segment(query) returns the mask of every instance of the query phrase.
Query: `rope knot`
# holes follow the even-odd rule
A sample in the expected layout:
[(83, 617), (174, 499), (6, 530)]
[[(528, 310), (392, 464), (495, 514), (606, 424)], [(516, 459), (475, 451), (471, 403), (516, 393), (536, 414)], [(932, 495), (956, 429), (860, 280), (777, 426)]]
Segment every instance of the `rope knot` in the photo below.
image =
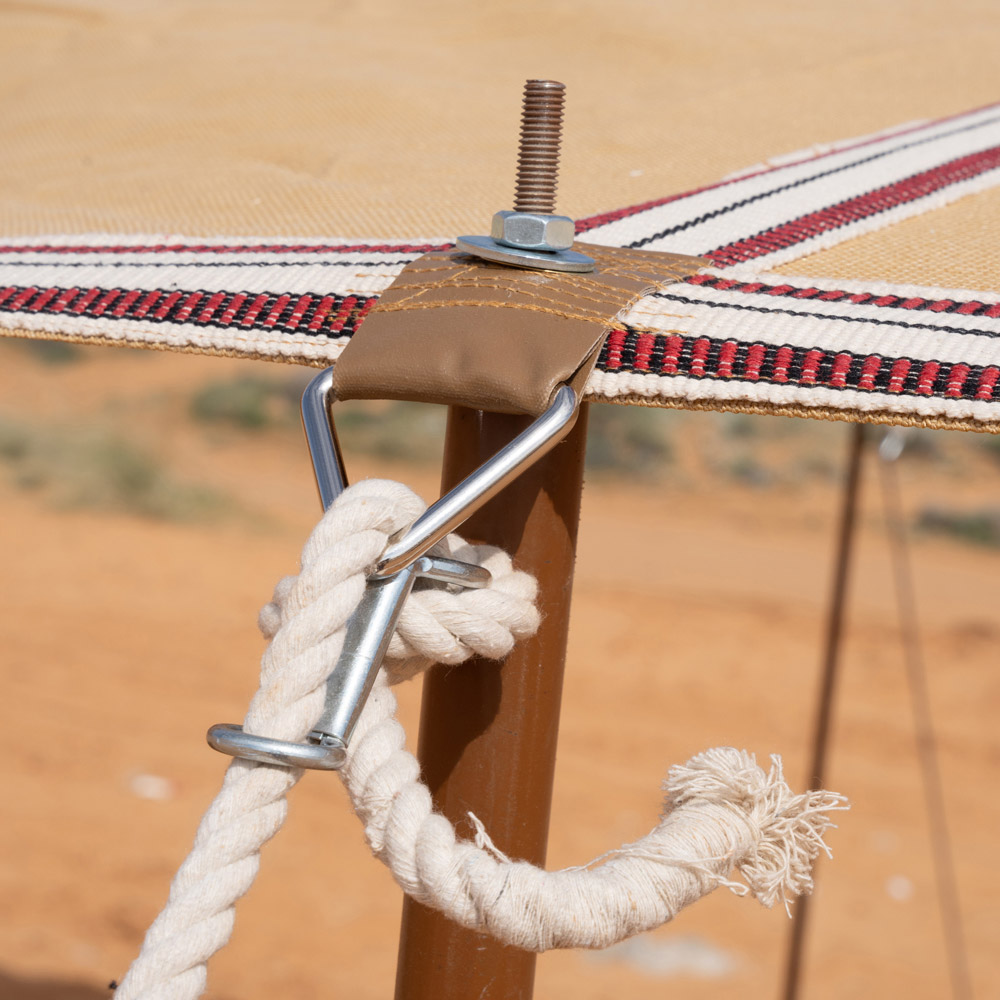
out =
[[(535, 604), (538, 584), (531, 575), (514, 569), (511, 557), (495, 546), (469, 544), (453, 533), (433, 547), (432, 553), (484, 567), (493, 577), (488, 588), (469, 591), (426, 580), (418, 582), (405, 605), (390, 643), (385, 668), (392, 684), (409, 679), (435, 663), (456, 665), (476, 655), (495, 660), (508, 654), (517, 641), (536, 632), (540, 619)], [(302, 573), (279, 580), (271, 600), (259, 612), (258, 627), (269, 641), (279, 633), (287, 617), (339, 585), (349, 571), (370, 573), (392, 534), (409, 525), (424, 509), (423, 503), (409, 489), (393, 481), (365, 480), (343, 493), (318, 524), (303, 555)], [(370, 534), (366, 544), (359, 544), (358, 535)]]

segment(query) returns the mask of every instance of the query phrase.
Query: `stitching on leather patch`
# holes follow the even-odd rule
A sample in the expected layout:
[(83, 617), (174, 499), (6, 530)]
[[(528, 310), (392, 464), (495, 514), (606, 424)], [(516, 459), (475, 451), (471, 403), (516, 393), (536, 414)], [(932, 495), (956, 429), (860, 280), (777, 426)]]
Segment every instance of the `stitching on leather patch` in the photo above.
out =
[[(614, 308), (616, 312), (628, 305), (619, 295), (601, 294), (602, 288), (585, 275), (560, 272), (528, 271), (487, 263), (474, 264), (467, 255), (454, 251), (431, 254), (409, 265), (392, 288), (393, 296), (384, 296), (376, 310), (382, 313), (415, 309), (487, 305), (500, 308), (532, 308), (522, 300), (526, 298), (560, 308), (554, 314), (587, 321), (608, 322), (607, 309)], [(682, 279), (694, 271), (690, 264), (672, 263), (666, 254), (662, 268), (652, 269), (650, 255), (639, 252), (582, 246), (594, 258), (603, 277), (613, 277), (657, 288)], [(519, 298), (501, 302), (486, 302), (476, 299), (427, 300), (427, 293), (453, 289), (484, 289), (517, 291)], [(443, 275), (435, 280), (415, 281), (413, 277), (428, 274)], [(593, 302), (600, 311), (591, 311), (580, 308), (578, 302)], [(426, 267), (423, 262), (447, 260), (438, 266)], [(545, 290), (545, 295), (530, 285), (537, 280)], [(636, 267), (627, 267), (630, 258), (636, 262)], [(567, 309), (567, 299), (577, 308)]]
[(335, 366), (334, 383), (338, 398), (402, 398), (464, 405), (505, 412), (539, 413), (558, 384), (568, 381), (581, 386), (594, 364), (601, 342), (617, 317), (646, 292), (659, 290), (696, 272), (704, 263), (701, 258), (577, 244), (595, 259), (595, 272), (584, 274), (523, 269), (482, 261), (458, 251), (435, 251), (409, 264), (384, 294)]

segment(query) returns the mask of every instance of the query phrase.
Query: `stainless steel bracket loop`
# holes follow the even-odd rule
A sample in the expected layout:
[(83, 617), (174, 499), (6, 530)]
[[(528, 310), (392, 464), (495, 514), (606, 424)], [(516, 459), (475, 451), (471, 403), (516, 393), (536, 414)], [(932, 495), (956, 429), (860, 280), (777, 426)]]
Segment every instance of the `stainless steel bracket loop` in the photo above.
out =
[[(422, 577), (470, 589), (489, 586), (490, 572), (478, 566), (427, 554), (429, 549), (461, 524), (528, 467), (552, 449), (573, 428), (580, 404), (574, 389), (563, 384), (556, 392), (551, 406), (521, 434), (424, 512), (417, 520), (390, 543), (367, 582), (360, 604), (348, 620), (342, 652), (328, 679), (323, 713), (304, 745), (243, 732), (239, 725), (218, 724), (208, 729), (207, 743), (220, 752), (269, 764), (335, 771), (344, 765), (348, 744), (380, 667), (403, 606), (417, 579)], [(302, 397), (302, 419), (323, 509), (328, 509), (348, 485), (332, 415), (333, 384), (331, 367), (318, 374), (307, 386)]]
[(206, 736), (207, 742), (212, 748), (228, 755), (286, 767), (297, 767), (321, 770), (339, 770), (343, 765), (347, 748), (322, 744), (305, 743), (301, 744), (245, 733), (241, 725), (229, 724), (216, 724), (209, 729)]

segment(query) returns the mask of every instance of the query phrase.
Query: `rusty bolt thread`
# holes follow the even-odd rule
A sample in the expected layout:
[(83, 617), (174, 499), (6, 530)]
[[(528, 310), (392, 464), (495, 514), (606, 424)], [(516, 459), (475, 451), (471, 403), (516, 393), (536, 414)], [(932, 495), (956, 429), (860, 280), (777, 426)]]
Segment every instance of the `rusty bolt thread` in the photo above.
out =
[(544, 80), (528, 80), (525, 85), (522, 113), (514, 210), (518, 212), (554, 214), (562, 120), (566, 86), (559, 82)]

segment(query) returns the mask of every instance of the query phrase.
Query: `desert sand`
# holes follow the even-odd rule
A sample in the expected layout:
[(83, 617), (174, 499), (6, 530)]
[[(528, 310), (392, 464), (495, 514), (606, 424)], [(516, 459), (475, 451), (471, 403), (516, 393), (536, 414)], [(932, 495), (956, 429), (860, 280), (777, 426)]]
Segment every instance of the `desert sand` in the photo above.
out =
[[(290, 371), (253, 363), (84, 348), (62, 365), (42, 361), (18, 344), (0, 346), (0, 596), (2, 778), (0, 994), (6, 1000), (98, 1000), (129, 965), (227, 764), (203, 743), (208, 724), (240, 719), (254, 686), (262, 643), (254, 619), (278, 578), (291, 571), (318, 509), (304, 447), (283, 418), (256, 430), (192, 418), (189, 400), (208, 382), (252, 376), (291, 379)], [(586, 487), (548, 866), (574, 865), (649, 831), (661, 809), (659, 785), (669, 765), (719, 743), (782, 756), (792, 786), (804, 785), (846, 426), (722, 430), (719, 415), (696, 415), (669, 423), (673, 456), (657, 478), (597, 473)], [(838, 691), (829, 786), (850, 796), (852, 807), (828, 838), (836, 858), (820, 865), (803, 995), (813, 1000), (894, 995), (916, 1000), (950, 995), (878, 484), (867, 462), (846, 648)], [(391, 997), (401, 896), (390, 877), (369, 855), (336, 777), (316, 772), (295, 788), (287, 827), (265, 850), (259, 882), (239, 907), (233, 943), (209, 966), (211, 998)], [(965, 930), (977, 998), (999, 995), (1000, 876), (992, 863), (1000, 814), (995, 785), (1000, 748), (995, 719), (1000, 700), (999, 550), (921, 531), (913, 535), (915, 579)], [(656, 933), (604, 953), (569, 952), (540, 957), (536, 997), (583, 1000), (629, 997), (739, 998), (776, 996), (789, 923), (785, 914), (720, 890)], [(908, 513), (943, 502), (961, 510), (996, 503), (1000, 464), (966, 435), (935, 435), (932, 454), (904, 455), (901, 472)], [(434, 463), (376, 456), (347, 421), (342, 432), (352, 479), (373, 474), (403, 479), (429, 499), (437, 494)], [(108, 426), (156, 463), (155, 469), (118, 469), (132, 508), (95, 487), (86, 456), (103, 454)], [(404, 724), (414, 734), (421, 684), (400, 690)]]

